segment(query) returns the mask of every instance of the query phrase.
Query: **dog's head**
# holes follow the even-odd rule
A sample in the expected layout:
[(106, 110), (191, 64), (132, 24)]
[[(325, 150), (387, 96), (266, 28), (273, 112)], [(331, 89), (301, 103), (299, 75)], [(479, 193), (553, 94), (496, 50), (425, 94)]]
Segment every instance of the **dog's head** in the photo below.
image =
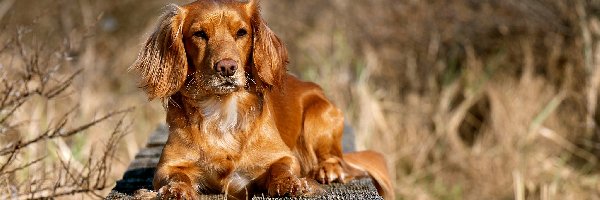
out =
[(287, 52), (281, 41), (265, 24), (259, 13), (258, 0), (245, 1), (241, 0), (200, 0), (184, 6), (169, 5), (155, 30), (148, 39), (135, 62), (131, 68), (140, 73), (142, 86), (147, 93), (150, 99), (168, 97), (179, 91), (185, 96), (192, 98), (199, 98), (207, 96), (230, 94), (249, 87), (262, 88), (271, 88), (280, 84), (285, 73), (287, 61)]

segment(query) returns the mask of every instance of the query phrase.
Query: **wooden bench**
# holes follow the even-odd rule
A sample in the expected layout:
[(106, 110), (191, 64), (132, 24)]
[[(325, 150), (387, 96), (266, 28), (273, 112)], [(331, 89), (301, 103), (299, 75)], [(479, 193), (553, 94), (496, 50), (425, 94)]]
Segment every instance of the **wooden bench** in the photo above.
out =
[[(106, 199), (133, 199), (132, 194), (139, 189), (152, 189), (152, 181), (157, 163), (158, 163), (163, 147), (167, 140), (168, 134), (168, 129), (164, 126), (160, 126), (151, 136), (148, 141), (146, 147), (139, 152), (131, 163), (128, 169), (121, 180), (117, 181), (116, 185)], [(371, 179), (367, 178), (354, 180), (346, 184), (338, 184), (322, 185), (326, 192), (324, 195), (318, 197), (302, 198), (272, 198), (262, 194), (255, 195), (252, 199), (257, 200), (295, 199), (383, 199), (378, 194), (376, 189)], [(227, 199), (224, 195), (209, 195), (201, 197), (204, 199)]]

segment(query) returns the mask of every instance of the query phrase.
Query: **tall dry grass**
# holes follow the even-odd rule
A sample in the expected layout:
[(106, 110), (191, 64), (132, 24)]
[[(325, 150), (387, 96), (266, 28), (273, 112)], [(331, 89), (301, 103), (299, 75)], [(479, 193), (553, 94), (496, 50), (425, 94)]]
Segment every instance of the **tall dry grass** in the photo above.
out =
[(598, 173), (598, 162), (600, 145), (598, 127), (598, 55), (598, 9), (600, 5), (598, 1), (516, 1), (475, 1), (463, 0), (441, 1), (310, 1), (269, 3), (265, 8), (270, 24), (284, 39), (292, 50), (292, 70), (305, 78), (318, 82), (346, 113), (346, 117), (356, 130), (359, 147), (376, 149), (386, 154), (395, 179), (396, 189), (402, 199), (600, 199), (600, 181)]
[[(270, 26), (288, 45), (291, 59), (290, 70), (305, 79), (317, 82), (345, 113), (347, 121), (356, 129), (358, 146), (362, 149), (371, 148), (385, 153), (395, 181), (396, 190), (400, 199), (600, 199), (600, 182), (598, 161), (600, 150), (598, 91), (600, 83), (600, 42), (599, 1), (512, 0), (498, 1), (487, 0), (413, 1), (380, 0), (284, 1), (263, 1), (263, 13)], [(135, 58), (145, 36), (150, 32), (164, 5), (170, 2), (182, 4), (190, 1), (90, 0), (62, 1), (7, 0), (0, 2), (0, 23), (12, 31), (19, 25), (28, 24), (32, 37), (39, 41), (51, 41), (58, 46), (65, 46), (69, 56), (73, 58), (69, 65), (82, 70), (70, 88), (68, 97), (59, 101), (66, 105), (81, 104), (76, 118), (84, 123), (115, 108), (137, 107), (129, 116), (132, 120), (131, 132), (119, 145), (114, 169), (109, 178), (116, 181), (148, 135), (165, 117), (159, 102), (149, 103), (135, 84), (135, 77), (125, 71)], [(97, 141), (105, 141), (110, 123), (103, 128), (94, 129), (65, 144), (76, 158), (87, 157), (76, 152), (89, 152)], [(35, 104), (23, 109), (19, 120), (50, 118), (64, 112), (64, 107)], [(40, 126), (31, 126), (27, 130), (37, 130)], [(3, 52), (2, 64), (8, 62)], [(8, 40), (5, 34), (0, 41)]]

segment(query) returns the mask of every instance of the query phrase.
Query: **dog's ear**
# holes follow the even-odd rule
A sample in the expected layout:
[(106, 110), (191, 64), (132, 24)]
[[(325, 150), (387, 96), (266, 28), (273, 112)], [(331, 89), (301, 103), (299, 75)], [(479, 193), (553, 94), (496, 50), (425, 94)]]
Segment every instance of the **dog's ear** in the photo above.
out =
[(258, 1), (256, 0), (251, 0), (249, 4), (253, 7), (254, 11), (252, 19), (253, 39), (252, 51), (253, 71), (253, 76), (259, 79), (258, 81), (263, 83), (266, 86), (270, 88), (274, 86), (277, 87), (282, 83), (288, 61), (287, 49), (285, 47), (283, 43), (271, 30), (260, 16), (259, 12)]
[(174, 4), (168, 5), (155, 30), (146, 41), (144, 46), (140, 52), (137, 59), (130, 69), (136, 71), (141, 77), (141, 86), (148, 95), (149, 99), (162, 98), (168, 97), (178, 91), (186, 79), (188, 66), (183, 40), (182, 28), (186, 13), (186, 10)]

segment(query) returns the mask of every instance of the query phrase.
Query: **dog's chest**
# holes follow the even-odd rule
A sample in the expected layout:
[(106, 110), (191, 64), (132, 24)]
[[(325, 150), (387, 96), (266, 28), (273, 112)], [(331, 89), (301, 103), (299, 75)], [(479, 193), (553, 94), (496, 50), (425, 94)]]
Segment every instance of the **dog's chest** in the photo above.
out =
[(245, 194), (246, 190), (251, 190), (264, 183), (264, 174), (268, 171), (270, 164), (284, 156), (288, 156), (289, 153), (282, 151), (274, 151), (264, 146), (272, 144), (264, 141), (270, 139), (261, 136), (260, 134), (250, 134), (244, 137), (242, 133), (240, 137), (233, 137), (239, 140), (240, 145), (235, 148), (222, 148), (221, 145), (210, 142), (205, 143), (204, 153), (202, 151), (202, 157), (197, 166), (204, 172), (205, 176), (201, 177), (200, 184), (205, 187), (203, 191), (207, 191), (211, 193)]
[(211, 134), (203, 139), (205, 141), (201, 158), (198, 165), (206, 175), (200, 181), (206, 191), (221, 193), (245, 193), (245, 189), (250, 188), (257, 176), (264, 173), (267, 167), (262, 163), (253, 162), (248, 160), (251, 155), (257, 154), (251, 149), (255, 148), (247, 148), (257, 139), (242, 133), (237, 133), (233, 134)]
[(210, 193), (225, 193), (239, 196), (235, 194), (243, 194), (254, 185), (260, 182), (257, 178), (266, 172), (272, 156), (267, 156), (269, 151), (265, 152), (265, 148), (259, 148), (265, 138), (260, 137), (261, 133), (256, 134), (257, 123), (262, 124), (254, 120), (260, 111), (257, 101), (255, 100), (250, 101), (248, 96), (232, 96), (228, 98), (212, 98), (198, 103), (200, 118), (191, 120), (194, 128), (197, 132), (198, 140), (196, 144), (200, 144), (200, 159), (197, 163), (204, 175), (198, 181), (198, 188), (202, 191)]
[(257, 177), (265, 172), (267, 168), (256, 165), (248, 165), (249, 163), (243, 159), (243, 157), (239, 154), (227, 153), (224, 152), (220, 153), (213, 153), (212, 155), (208, 155), (200, 165), (203, 169), (203, 171), (207, 172), (200, 182), (200, 185), (205, 187), (199, 189), (213, 192), (231, 194), (240, 194), (245, 193), (245, 191), (252, 187), (255, 182)]

